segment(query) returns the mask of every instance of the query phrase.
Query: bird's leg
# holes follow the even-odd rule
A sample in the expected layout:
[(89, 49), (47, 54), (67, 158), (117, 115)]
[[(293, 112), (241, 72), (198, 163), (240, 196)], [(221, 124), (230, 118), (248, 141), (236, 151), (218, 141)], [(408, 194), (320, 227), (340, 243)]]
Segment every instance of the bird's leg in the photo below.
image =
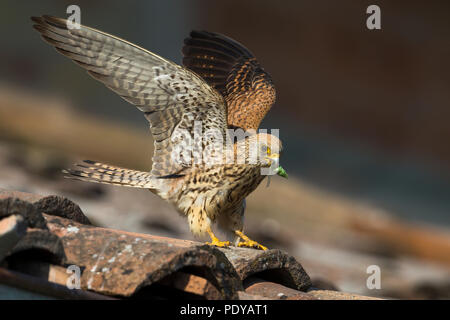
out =
[(226, 248), (226, 247), (230, 246), (230, 242), (228, 241), (221, 241), (215, 236), (210, 227), (207, 230), (208, 233), (211, 238), (211, 242), (207, 242), (206, 244), (214, 246)]
[(243, 233), (241, 231), (237, 230), (235, 230), (234, 233), (243, 240), (245, 240), (238, 243), (238, 247), (246, 247), (259, 249), (264, 250), (268, 250), (268, 248), (249, 238)]

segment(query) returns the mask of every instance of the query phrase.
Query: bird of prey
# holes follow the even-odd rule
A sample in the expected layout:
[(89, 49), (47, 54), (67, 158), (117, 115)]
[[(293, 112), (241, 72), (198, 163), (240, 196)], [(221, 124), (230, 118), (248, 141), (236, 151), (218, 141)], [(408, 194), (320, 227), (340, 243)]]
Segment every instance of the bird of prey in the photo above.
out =
[[(98, 80), (143, 112), (150, 125), (150, 130), (154, 139), (154, 152), (151, 172), (131, 170), (87, 160), (76, 168), (63, 171), (70, 177), (85, 181), (148, 189), (165, 200), (173, 204), (179, 213), (187, 217), (191, 232), (197, 236), (210, 236), (211, 240), (208, 244), (220, 247), (229, 247), (230, 241), (219, 241), (212, 229), (213, 222), (230, 236), (234, 245), (266, 250), (264, 246), (248, 238), (243, 232), (243, 222), (245, 207), (245, 199), (266, 177), (261, 170), (273, 168), (272, 174), (288, 177), (279, 163), (281, 143), (275, 135), (253, 132), (231, 143), (231, 161), (208, 162), (191, 160), (187, 157), (175, 158), (173, 153), (185, 133), (193, 134), (196, 122), (201, 121), (203, 128), (215, 130), (225, 137), (228, 129), (257, 130), (261, 121), (275, 101), (275, 90), (270, 76), (260, 65), (251, 52), (238, 42), (218, 33), (192, 31), (185, 41), (183, 49), (183, 66), (178, 65), (136, 45), (119, 38), (83, 25), (73, 28), (69, 27), (67, 20), (46, 15), (32, 18), (35, 28), (46, 42), (54, 46), (57, 51), (86, 69), (89, 75)], [(249, 146), (256, 146), (256, 162), (247, 161), (250, 157)], [(199, 146), (208, 149), (214, 140), (202, 138)], [(246, 161), (235, 161), (239, 153), (244, 155)], [(214, 152), (221, 161), (225, 159), (223, 154)]]

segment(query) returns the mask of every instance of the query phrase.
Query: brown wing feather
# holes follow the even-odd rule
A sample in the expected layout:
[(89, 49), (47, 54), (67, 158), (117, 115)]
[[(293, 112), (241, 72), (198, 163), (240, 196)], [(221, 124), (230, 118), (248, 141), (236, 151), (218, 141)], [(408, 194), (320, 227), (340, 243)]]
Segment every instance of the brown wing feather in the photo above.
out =
[(172, 158), (172, 152), (176, 146), (177, 142), (186, 130), (192, 135), (195, 121), (201, 121), (206, 129), (215, 129), (225, 133), (226, 125), (226, 109), (223, 98), (201, 78), (189, 70), (173, 63), (155, 54), (117, 37), (85, 26), (76, 29), (68, 30), (65, 19), (48, 16), (33, 17), (34, 28), (41, 33), (43, 39), (56, 48), (57, 51), (66, 56), (87, 70), (90, 75), (100, 81), (127, 101), (135, 105), (145, 116), (149, 122), (155, 145), (153, 158), (152, 175), (161, 177), (176, 174), (191, 166), (191, 163), (183, 162)]
[(185, 44), (183, 48), (183, 65), (197, 73), (224, 96), (227, 102), (228, 117), (227, 121), (229, 127), (239, 127), (245, 129), (257, 129), (260, 123), (275, 101), (275, 89), (271, 77), (260, 65), (252, 53), (241, 44), (225, 36), (217, 33), (192, 31), (189, 37), (185, 39)]

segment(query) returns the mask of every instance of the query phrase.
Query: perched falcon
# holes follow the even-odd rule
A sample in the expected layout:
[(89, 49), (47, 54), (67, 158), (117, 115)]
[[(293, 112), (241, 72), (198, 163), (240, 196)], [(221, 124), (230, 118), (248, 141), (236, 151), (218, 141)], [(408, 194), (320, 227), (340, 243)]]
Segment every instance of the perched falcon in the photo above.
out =
[[(49, 16), (32, 17), (35, 29), (41, 33), (42, 38), (58, 51), (86, 69), (89, 74), (141, 110), (149, 122), (154, 141), (154, 152), (151, 173), (126, 169), (86, 160), (75, 170), (65, 170), (69, 177), (86, 181), (149, 189), (154, 193), (173, 204), (179, 213), (187, 217), (190, 229), (194, 235), (209, 235), (212, 241), (207, 244), (222, 247), (230, 246), (230, 241), (220, 241), (211, 230), (213, 222), (232, 237), (234, 245), (263, 249), (267, 248), (248, 238), (243, 232), (243, 220), (245, 208), (245, 198), (265, 179), (262, 169), (270, 169), (272, 173), (287, 177), (286, 173), (278, 164), (281, 151), (281, 143), (275, 135), (254, 132), (232, 142), (227, 152), (219, 153), (210, 148), (215, 140), (203, 138), (197, 144), (202, 148), (212, 150), (212, 154), (219, 155), (218, 162), (197, 161), (188, 157), (173, 157), (174, 151), (186, 133), (195, 135), (195, 124), (201, 121), (204, 130), (213, 130), (224, 138), (229, 129), (256, 130), (275, 100), (275, 91), (271, 78), (259, 64), (251, 52), (239, 43), (221, 34), (192, 31), (183, 48), (183, 67), (122, 39), (88, 27), (69, 28), (66, 20)], [(255, 145), (256, 161), (250, 161), (250, 150)], [(244, 154), (245, 161), (236, 161), (239, 154)]]

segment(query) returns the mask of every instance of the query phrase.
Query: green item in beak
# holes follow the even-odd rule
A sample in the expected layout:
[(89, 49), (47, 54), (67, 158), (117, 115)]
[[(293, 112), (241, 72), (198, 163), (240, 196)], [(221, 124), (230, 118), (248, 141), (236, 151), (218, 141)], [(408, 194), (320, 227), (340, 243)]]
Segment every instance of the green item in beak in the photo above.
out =
[(287, 179), (288, 177), (288, 175), (284, 169), (280, 166), (276, 169), (276, 171), (278, 175)]

